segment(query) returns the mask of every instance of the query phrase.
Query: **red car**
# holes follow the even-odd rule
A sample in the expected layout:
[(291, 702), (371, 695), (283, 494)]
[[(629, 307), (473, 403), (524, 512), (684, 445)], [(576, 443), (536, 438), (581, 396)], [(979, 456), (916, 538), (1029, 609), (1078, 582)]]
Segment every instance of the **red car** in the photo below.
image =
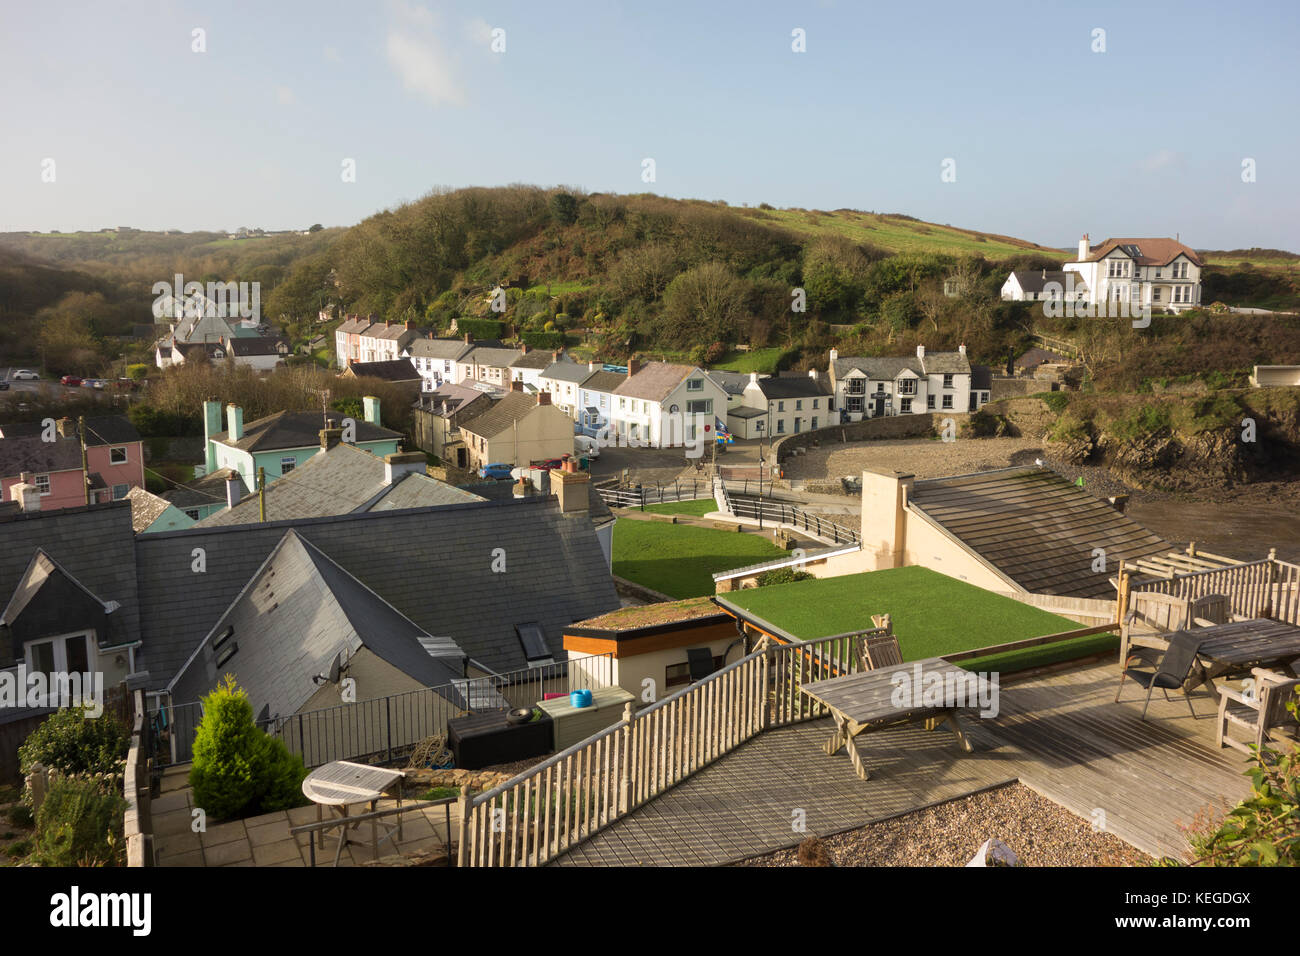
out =
[(65, 386), (75, 387), (79, 387), (83, 384), (83, 380), (79, 377), (71, 375), (65, 375), (60, 379), (60, 383)]
[(573, 456), (567, 454), (559, 458), (552, 458), (535, 463), (532, 467), (540, 468), (549, 470), (562, 469), (564, 461)]

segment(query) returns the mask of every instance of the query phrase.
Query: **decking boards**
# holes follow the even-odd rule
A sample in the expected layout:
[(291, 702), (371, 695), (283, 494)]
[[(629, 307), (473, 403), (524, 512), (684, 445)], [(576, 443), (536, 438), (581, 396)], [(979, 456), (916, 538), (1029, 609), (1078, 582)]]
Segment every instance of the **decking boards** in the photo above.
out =
[[(794, 845), (809, 834), (827, 835), (924, 808), (1017, 780), (1086, 820), (1102, 820), (1106, 830), (1151, 855), (1183, 856), (1187, 843), (1179, 824), (1190, 824), (1202, 809), (1229, 807), (1249, 794), (1245, 757), (1233, 750), (1217, 750), (1213, 739), (1215, 700), (1201, 690), (1191, 697), (1199, 719), (1194, 721), (1179, 694), (1169, 703), (1157, 692), (1145, 723), (1139, 719), (1142, 697), (1131, 682), (1120, 705), (1112, 703), (1119, 671), (1107, 661), (1002, 687), (999, 716), (985, 721), (971, 715), (963, 724), (976, 752), (964, 755), (944, 727), (932, 732), (915, 725), (877, 731), (858, 738), (860, 751), (873, 779), (858, 780), (845, 753), (829, 758), (820, 749), (834, 729), (828, 718), (767, 731), (556, 860), (553, 865), (719, 865)], [(805, 833), (793, 830), (794, 810), (806, 813)]]

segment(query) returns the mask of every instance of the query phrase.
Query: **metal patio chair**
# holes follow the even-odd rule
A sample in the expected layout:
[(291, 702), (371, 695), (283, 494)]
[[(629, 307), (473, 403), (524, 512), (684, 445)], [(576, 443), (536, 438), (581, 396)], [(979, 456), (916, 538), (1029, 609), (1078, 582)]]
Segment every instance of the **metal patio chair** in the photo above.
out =
[[(1168, 648), (1153, 671), (1148, 671), (1140, 667), (1130, 666), (1133, 661), (1141, 662), (1140, 655), (1133, 654), (1126, 661), (1120, 677), (1120, 681), (1114, 701), (1119, 702), (1125, 676), (1131, 678), (1147, 691), (1141, 719), (1144, 720), (1154, 688), (1160, 688), (1169, 701), (1168, 689), (1182, 689), (1197, 658), (1197, 654), (1202, 638), (1198, 635), (1184, 631), (1172, 635)], [(1193, 719), (1197, 719), (1188, 694), (1183, 692)]]

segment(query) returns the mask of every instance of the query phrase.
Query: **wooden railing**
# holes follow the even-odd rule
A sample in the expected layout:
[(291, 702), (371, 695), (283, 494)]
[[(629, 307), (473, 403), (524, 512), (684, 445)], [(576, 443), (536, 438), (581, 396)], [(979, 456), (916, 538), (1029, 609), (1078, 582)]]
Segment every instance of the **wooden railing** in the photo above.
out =
[(628, 704), (621, 721), (477, 797), (461, 796), (459, 866), (537, 866), (553, 859), (768, 728), (824, 716), (825, 709), (799, 692), (803, 684), (860, 670), (858, 648), (861, 637), (877, 629), (793, 644), (770, 644), (637, 713)]
[(1168, 578), (1152, 577), (1131, 580), (1127, 588), (1135, 595), (1139, 592), (1158, 593), (1189, 601), (1212, 594), (1222, 594), (1227, 597), (1231, 615), (1245, 618), (1268, 617), (1300, 625), (1300, 566), (1270, 558), (1229, 567), (1177, 575)]

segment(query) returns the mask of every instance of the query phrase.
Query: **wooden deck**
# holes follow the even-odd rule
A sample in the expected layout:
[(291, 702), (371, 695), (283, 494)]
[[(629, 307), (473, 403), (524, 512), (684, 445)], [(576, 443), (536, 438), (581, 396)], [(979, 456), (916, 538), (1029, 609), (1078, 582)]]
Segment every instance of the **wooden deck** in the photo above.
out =
[[(1128, 681), (1123, 702), (1112, 703), (1119, 671), (1110, 661), (1002, 687), (999, 717), (964, 721), (975, 753), (962, 755), (951, 735), (915, 726), (879, 731), (863, 738), (860, 751), (872, 779), (858, 779), (846, 754), (828, 758), (821, 748), (835, 728), (829, 718), (768, 731), (568, 852), (555, 865), (717, 865), (792, 846), (809, 834), (827, 835), (914, 811), (1016, 780), (1085, 819), (1104, 820), (1105, 829), (1149, 854), (1182, 857), (1187, 845), (1178, 823), (1190, 823), (1202, 809), (1230, 807), (1249, 793), (1246, 758), (1235, 750), (1217, 750), (1213, 740), (1215, 701), (1203, 691), (1192, 694), (1197, 721), (1177, 694), (1168, 704), (1157, 691), (1145, 723), (1139, 719), (1142, 698), (1137, 685)], [(795, 811), (805, 812), (805, 833), (792, 829)]]

